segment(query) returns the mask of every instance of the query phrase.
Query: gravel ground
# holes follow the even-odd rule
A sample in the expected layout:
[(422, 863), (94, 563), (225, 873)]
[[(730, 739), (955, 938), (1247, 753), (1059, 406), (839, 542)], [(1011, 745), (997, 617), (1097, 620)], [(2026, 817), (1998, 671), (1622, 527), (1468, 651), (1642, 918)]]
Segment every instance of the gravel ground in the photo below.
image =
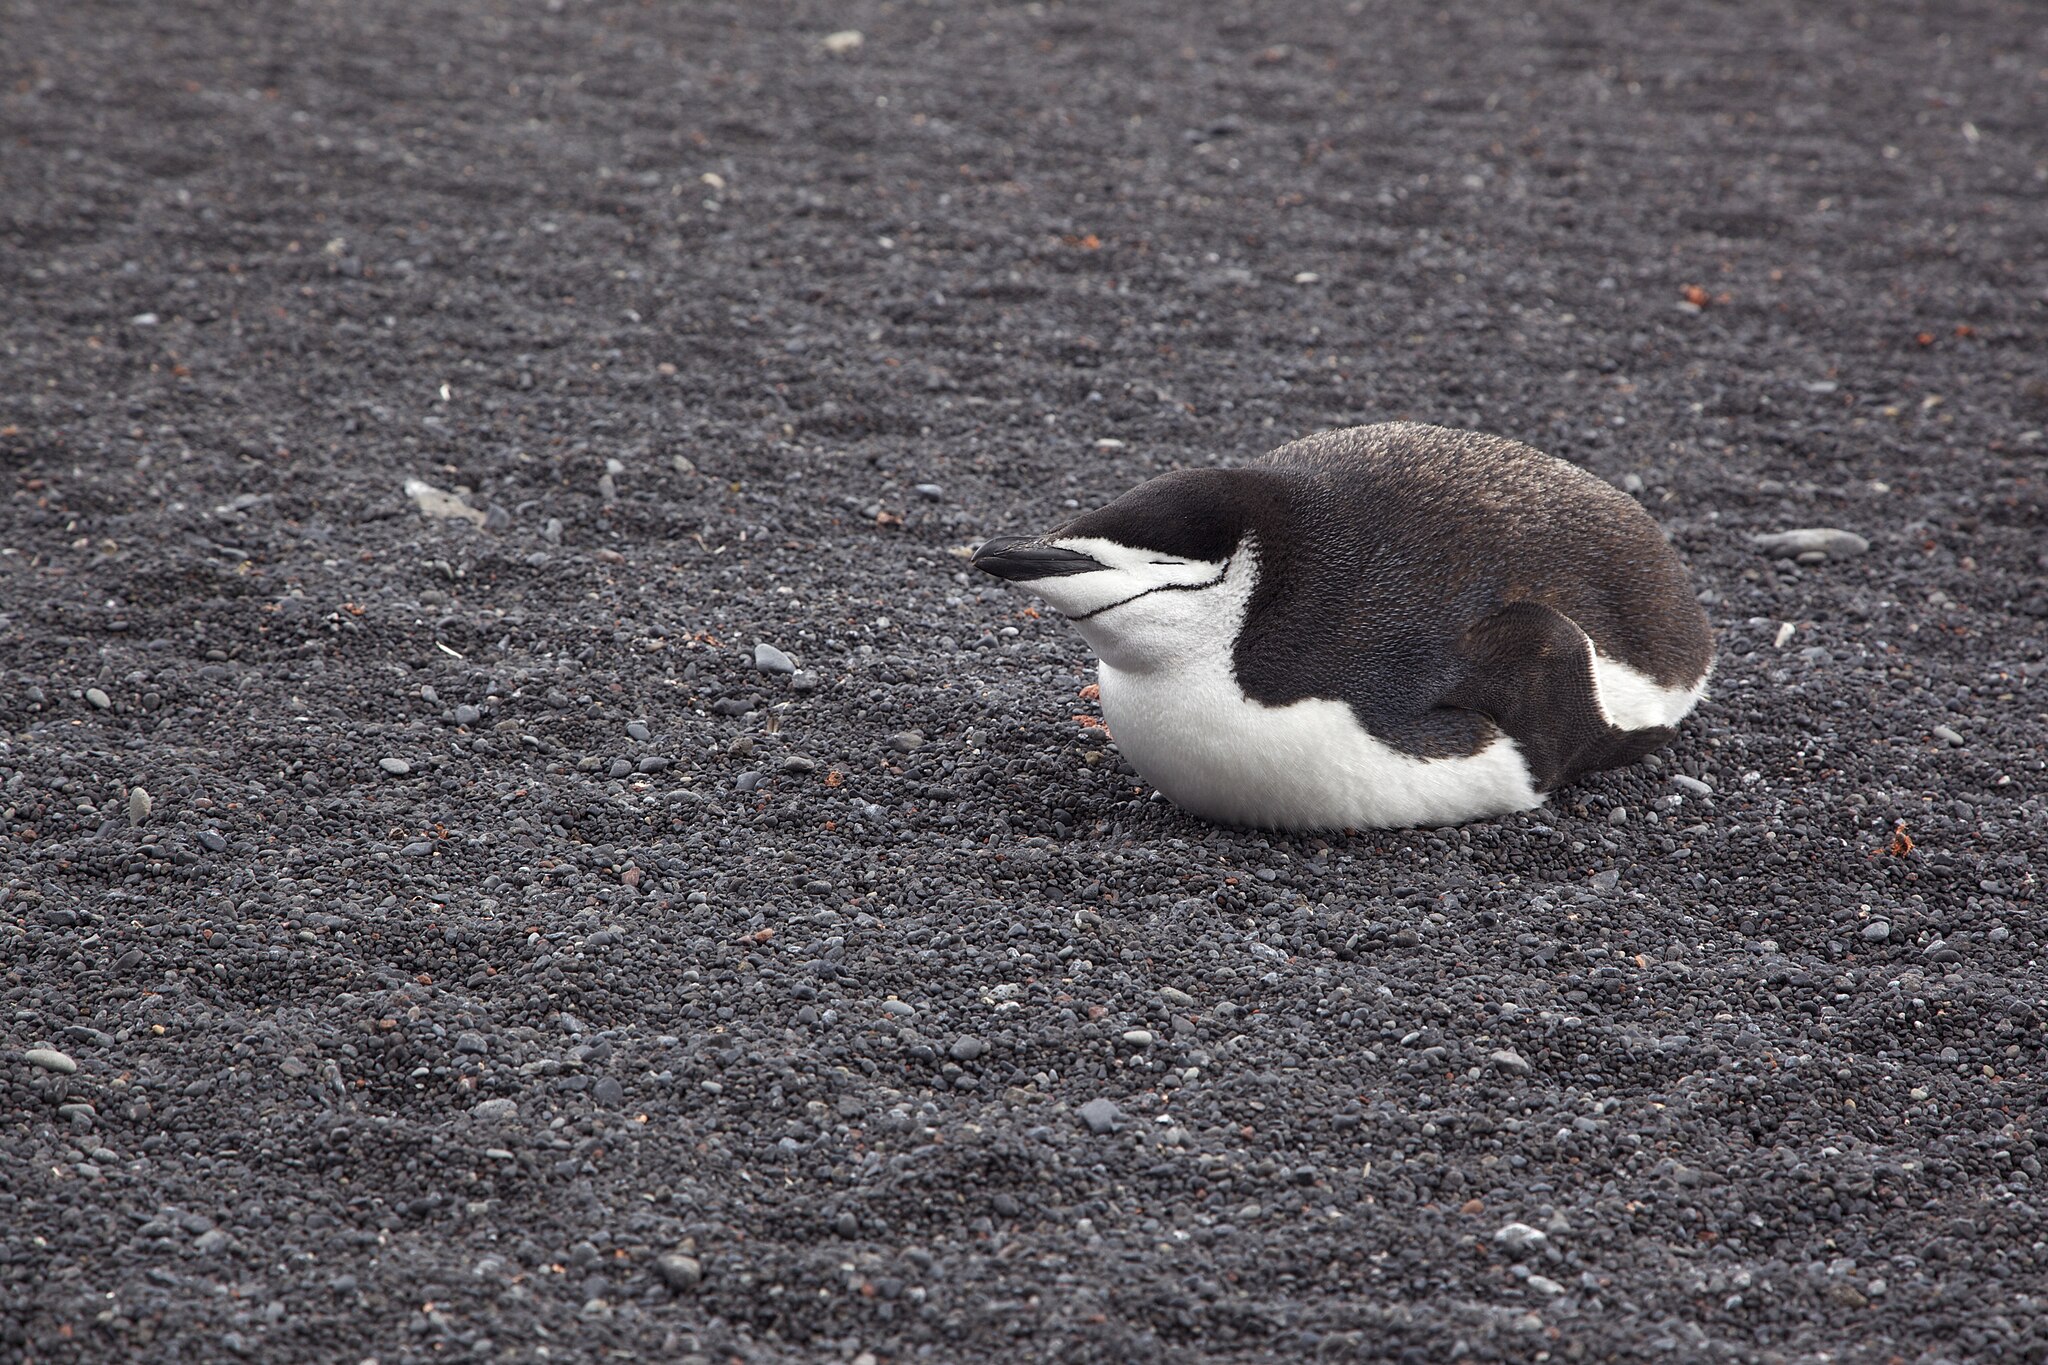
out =
[[(0, 1352), (33, 1361), (666, 1359), (690, 1362), (2048, 1359), (2041, 863), (2047, 843), (2048, 28), (2024, 0), (1895, 3), (1227, 4), (256, 3), (105, 7), (0, 0), (0, 864)], [(1637, 493), (1687, 556), (1721, 637), (1716, 692), (1660, 761), (1588, 781), (1534, 814), (1447, 830), (1285, 839), (1203, 826), (1150, 798), (1093, 721), (1081, 642), (959, 558), (986, 533), (1039, 528), (1172, 465), (1247, 458), (1308, 429), (1404, 416), (1525, 438)], [(1815, 526), (1863, 536), (1818, 558), (1752, 536)]]

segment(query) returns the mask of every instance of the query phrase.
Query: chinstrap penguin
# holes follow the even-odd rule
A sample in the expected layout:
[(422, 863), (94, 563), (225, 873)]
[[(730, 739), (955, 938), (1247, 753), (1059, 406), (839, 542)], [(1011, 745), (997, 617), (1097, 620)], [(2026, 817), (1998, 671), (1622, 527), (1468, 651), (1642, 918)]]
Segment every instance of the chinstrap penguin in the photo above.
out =
[(1245, 467), (1180, 470), (1160, 477), (1042, 537), (994, 537), (973, 554), (976, 568), (1027, 587), (1074, 624), (1099, 658), (1100, 707), (1117, 747), (1142, 777), (1189, 813), (1218, 822), (1286, 830), (1442, 825), (1532, 808), (1586, 772), (1629, 764), (1668, 742), (1704, 693), (1712, 661), (1712, 633), (1676, 554), (1634, 500), (1572, 465), (1501, 437), (1414, 424), (1382, 424), (1321, 433), (1287, 444)]

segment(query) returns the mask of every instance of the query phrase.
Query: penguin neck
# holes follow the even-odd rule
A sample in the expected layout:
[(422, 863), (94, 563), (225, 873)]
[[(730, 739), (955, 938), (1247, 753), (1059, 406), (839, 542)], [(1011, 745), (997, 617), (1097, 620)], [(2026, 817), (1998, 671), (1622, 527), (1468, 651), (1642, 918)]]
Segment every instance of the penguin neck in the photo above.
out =
[(1105, 668), (1136, 676), (1160, 673), (1194, 674), (1215, 671), (1231, 675), (1235, 648), (1258, 578), (1256, 547), (1248, 537), (1228, 561), (1221, 583), (1195, 591), (1161, 591), (1074, 624)]

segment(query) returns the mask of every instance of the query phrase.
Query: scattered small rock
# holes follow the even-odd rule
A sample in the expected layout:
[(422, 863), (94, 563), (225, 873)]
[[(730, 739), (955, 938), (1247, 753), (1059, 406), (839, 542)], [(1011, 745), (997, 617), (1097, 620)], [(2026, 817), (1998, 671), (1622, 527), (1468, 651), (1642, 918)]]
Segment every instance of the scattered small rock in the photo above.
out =
[(1761, 550), (1775, 557), (1796, 557), (1815, 552), (1827, 558), (1847, 558), (1867, 553), (1871, 543), (1862, 536), (1849, 531), (1832, 528), (1804, 528), (1769, 534), (1751, 535), (1751, 542)]
[(986, 1050), (986, 1044), (979, 1038), (972, 1036), (962, 1036), (954, 1041), (949, 1048), (949, 1055), (956, 1061), (971, 1061), (981, 1056)]
[(128, 813), (131, 825), (139, 826), (148, 820), (152, 810), (153, 801), (150, 795), (143, 787), (137, 786), (130, 790), (128, 802)]
[(84, 695), (89, 704), (97, 709), (106, 710), (111, 708), (112, 702), (108, 694), (103, 690), (95, 686), (87, 688)]
[(1931, 728), (1932, 735), (1950, 747), (1964, 747), (1967, 741), (1963, 735), (1946, 724), (1937, 724)]
[(783, 675), (795, 674), (796, 666), (791, 657), (775, 646), (765, 643), (757, 643), (754, 649), (753, 666), (758, 672)]
[(1092, 1133), (1105, 1134), (1114, 1131), (1123, 1119), (1123, 1112), (1115, 1102), (1104, 1097), (1099, 1097), (1082, 1104), (1076, 1111), (1079, 1117)]
[(518, 1115), (518, 1106), (515, 1100), (508, 1098), (494, 1098), (485, 1100), (474, 1106), (471, 1111), (473, 1117), (486, 1122), (500, 1123), (515, 1120)]
[(458, 496), (444, 491), (421, 479), (413, 478), (405, 481), (403, 488), (423, 516), (429, 519), (456, 519), (465, 520), (481, 528), (487, 519), (487, 513), (470, 506)]
[(674, 1251), (658, 1257), (656, 1263), (656, 1272), (664, 1284), (672, 1290), (692, 1290), (701, 1283), (703, 1276), (702, 1265), (695, 1257)]
[(391, 775), (396, 776), (408, 775), (411, 771), (411, 764), (403, 758), (392, 756), (387, 756), (379, 760), (379, 765), (382, 770)]
[(21, 1055), (31, 1065), (50, 1072), (67, 1075), (77, 1073), (78, 1065), (74, 1059), (64, 1052), (47, 1048), (31, 1048)]
[(1154, 1036), (1149, 1030), (1141, 1028), (1135, 1028), (1124, 1031), (1121, 1036), (1125, 1043), (1139, 1048), (1148, 1047), (1154, 1042)]
[(1507, 1224), (1497, 1230), (1493, 1237), (1494, 1243), (1513, 1251), (1540, 1249), (1551, 1240), (1545, 1232), (1526, 1223), (1515, 1221)]
[(864, 34), (857, 30), (842, 30), (827, 35), (822, 41), (822, 45), (826, 51), (834, 55), (843, 55), (848, 54), (862, 47), (865, 41)]
[(1687, 775), (1677, 774), (1668, 779), (1672, 785), (1694, 796), (1704, 797), (1712, 795), (1713, 789), (1711, 785), (1704, 781)]
[(1524, 1076), (1532, 1074), (1533, 1066), (1517, 1052), (1511, 1049), (1500, 1049), (1489, 1053), (1488, 1064), (1496, 1069), (1513, 1075)]
[(926, 738), (922, 733), (914, 730), (907, 730), (890, 735), (886, 742), (887, 747), (893, 751), (905, 754), (916, 752), (926, 744)]

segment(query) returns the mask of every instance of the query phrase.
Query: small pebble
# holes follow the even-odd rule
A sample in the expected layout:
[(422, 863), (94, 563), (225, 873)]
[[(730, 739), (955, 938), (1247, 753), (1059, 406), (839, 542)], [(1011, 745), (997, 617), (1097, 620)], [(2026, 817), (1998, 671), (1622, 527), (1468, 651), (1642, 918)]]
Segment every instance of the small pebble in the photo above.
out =
[(1849, 531), (1832, 528), (1803, 528), (1776, 533), (1750, 536), (1751, 541), (1759, 550), (1776, 557), (1795, 557), (1816, 553), (1826, 558), (1847, 558), (1867, 553), (1871, 543), (1862, 536)]
[(1931, 732), (1933, 736), (1951, 747), (1963, 747), (1966, 743), (1965, 737), (1952, 728), (1944, 724), (1933, 725)]
[(1488, 1059), (1489, 1065), (1496, 1069), (1513, 1075), (1524, 1076), (1532, 1074), (1533, 1066), (1517, 1052), (1511, 1049), (1501, 1049), (1490, 1053)]
[(1558, 1282), (1545, 1276), (1531, 1274), (1526, 1281), (1528, 1287), (1538, 1293), (1547, 1297), (1557, 1297), (1565, 1292), (1564, 1286)]
[(629, 738), (639, 742), (648, 742), (651, 738), (651, 730), (645, 721), (635, 720), (627, 723), (625, 728)]
[(1671, 784), (1690, 794), (1703, 797), (1711, 795), (1713, 791), (1711, 785), (1701, 780), (1685, 775), (1674, 775), (1669, 779)]
[(925, 736), (920, 732), (913, 730), (907, 730), (890, 735), (886, 742), (888, 748), (896, 752), (906, 754), (912, 753), (923, 747), (926, 742)]
[(132, 825), (141, 825), (149, 818), (152, 808), (152, 798), (144, 788), (138, 786), (131, 789), (128, 802), (128, 815)]
[(668, 1253), (659, 1257), (656, 1262), (656, 1271), (663, 1283), (673, 1290), (693, 1289), (701, 1282), (703, 1275), (701, 1264), (695, 1257), (680, 1253)]
[(796, 665), (789, 655), (772, 645), (765, 643), (756, 643), (753, 655), (753, 666), (757, 671), (770, 674), (791, 675), (796, 672)]
[(1873, 920), (1865, 925), (1861, 931), (1861, 937), (1867, 941), (1876, 942), (1887, 941), (1891, 933), (1891, 924), (1884, 920)]
[(1114, 1131), (1124, 1116), (1120, 1108), (1115, 1102), (1104, 1097), (1099, 1097), (1082, 1104), (1075, 1112), (1092, 1133), (1105, 1134)]
[(1194, 997), (1179, 989), (1171, 986), (1160, 987), (1158, 993), (1162, 1000), (1168, 1004), (1183, 1009), (1190, 1009), (1195, 1007), (1197, 1003)]
[(1628, 819), (1628, 812), (1626, 806), (1616, 806), (1609, 812), (1608, 823), (1612, 826), (1621, 826), (1626, 824)]
[(227, 840), (216, 831), (211, 829), (200, 829), (194, 836), (201, 845), (210, 851), (216, 852), (223, 851), (227, 846)]
[(387, 773), (394, 776), (403, 776), (411, 773), (411, 765), (407, 760), (397, 757), (384, 757), (379, 760), (379, 766)]
[(616, 1107), (624, 1102), (625, 1094), (622, 1083), (614, 1077), (604, 1077), (597, 1081), (591, 1093), (596, 1102), (607, 1107)]
[(944, 496), (944, 491), (940, 485), (929, 483), (921, 483), (913, 486), (913, 491), (923, 498), (932, 501), (940, 501)]
[(53, 1073), (69, 1075), (77, 1072), (78, 1066), (75, 1060), (65, 1053), (54, 1049), (42, 1048), (32, 1048), (23, 1053), (23, 1058), (31, 1065)]
[(1550, 1241), (1548, 1235), (1541, 1230), (1519, 1220), (1507, 1224), (1497, 1230), (1493, 1237), (1494, 1242), (1511, 1250), (1539, 1249)]
[(85, 692), (85, 699), (94, 707), (101, 710), (110, 709), (112, 702), (108, 694), (98, 687), (89, 687)]
[(962, 1036), (954, 1041), (949, 1048), (949, 1054), (955, 1061), (970, 1061), (982, 1056), (986, 1049), (985, 1043), (979, 1038), (972, 1036)]
[(1154, 1035), (1148, 1030), (1140, 1028), (1124, 1030), (1121, 1036), (1125, 1043), (1137, 1047), (1148, 1047), (1154, 1042)]
[(458, 726), (469, 727), (476, 725), (481, 718), (482, 713), (479, 708), (471, 704), (463, 703), (453, 708), (453, 719)]
[(510, 1098), (495, 1098), (482, 1101), (473, 1107), (471, 1111), (473, 1117), (486, 1122), (508, 1122), (518, 1117), (518, 1107), (516, 1101)]

